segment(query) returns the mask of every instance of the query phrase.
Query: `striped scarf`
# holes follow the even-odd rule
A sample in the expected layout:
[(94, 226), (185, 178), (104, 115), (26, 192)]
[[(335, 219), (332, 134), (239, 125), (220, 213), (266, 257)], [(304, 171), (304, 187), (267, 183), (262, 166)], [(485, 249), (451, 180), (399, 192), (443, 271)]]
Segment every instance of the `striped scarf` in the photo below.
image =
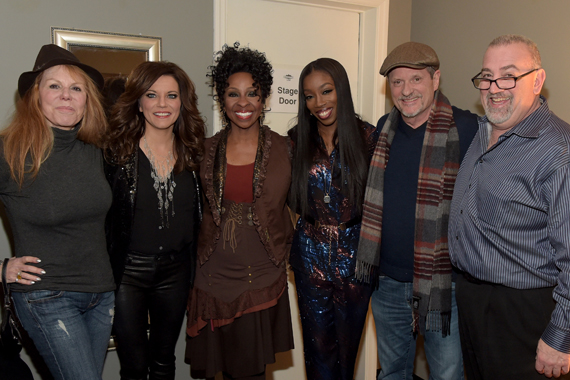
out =
[[(428, 119), (421, 156), (417, 191), (414, 247), (413, 316), (415, 332), (425, 333), (426, 328), (432, 331), (442, 331), (443, 337), (450, 333), (451, 306), (451, 281), (452, 271), (449, 257), (447, 236), (450, 205), (455, 181), (460, 164), (460, 149), (458, 132), (454, 122), (452, 108), (447, 98), (438, 90)], [(384, 173), (389, 159), (389, 150), (399, 122), (399, 112), (394, 106), (383, 127), (371, 161), (364, 201), (361, 234), (358, 248), (356, 273), (358, 279), (369, 282), (379, 267), (383, 206)]]

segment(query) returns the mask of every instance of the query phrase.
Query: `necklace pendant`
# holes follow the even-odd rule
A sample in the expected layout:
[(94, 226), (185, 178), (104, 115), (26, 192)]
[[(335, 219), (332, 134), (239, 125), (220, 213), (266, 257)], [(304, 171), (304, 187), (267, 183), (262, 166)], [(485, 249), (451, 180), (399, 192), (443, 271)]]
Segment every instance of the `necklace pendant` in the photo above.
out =
[(330, 202), (330, 196), (327, 194), (326, 194), (323, 199), (324, 203), (329, 204)]

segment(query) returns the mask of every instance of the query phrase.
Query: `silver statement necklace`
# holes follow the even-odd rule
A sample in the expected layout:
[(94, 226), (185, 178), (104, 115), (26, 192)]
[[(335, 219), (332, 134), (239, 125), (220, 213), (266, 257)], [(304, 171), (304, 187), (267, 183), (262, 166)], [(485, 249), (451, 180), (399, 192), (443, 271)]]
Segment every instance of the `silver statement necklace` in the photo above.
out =
[(325, 196), (324, 194), (323, 200), (325, 204), (329, 204), (331, 199), (330, 197), (330, 193), (332, 190), (332, 182), (334, 167), (336, 158), (336, 154), (333, 158), (333, 161), (331, 167), (330, 180), (328, 184), (328, 191), (327, 188), (327, 181), (326, 176), (325, 174), (324, 185), (324, 190)]
[[(154, 181), (153, 187), (157, 193), (159, 210), (161, 219), (161, 224), (160, 228), (169, 228), (169, 218), (168, 211), (171, 206), (171, 217), (175, 215), (173, 199), (173, 194), (176, 184), (173, 178), (174, 156), (173, 158), (172, 150), (169, 150), (166, 160), (162, 162), (160, 162), (156, 159), (149, 146), (145, 136), (143, 135), (144, 147), (148, 154), (148, 158), (151, 164), (151, 176)], [(171, 140), (174, 141), (174, 135)]]

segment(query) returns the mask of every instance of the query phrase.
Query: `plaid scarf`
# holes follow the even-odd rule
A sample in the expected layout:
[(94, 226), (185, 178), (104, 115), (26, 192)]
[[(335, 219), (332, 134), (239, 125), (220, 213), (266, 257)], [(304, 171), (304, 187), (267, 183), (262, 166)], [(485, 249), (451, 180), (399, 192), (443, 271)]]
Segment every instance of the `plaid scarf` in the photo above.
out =
[[(426, 328), (432, 331), (442, 331), (443, 337), (450, 333), (451, 306), (451, 279), (452, 271), (449, 257), (447, 236), (450, 205), (455, 181), (460, 164), (460, 153), (459, 138), (451, 106), (447, 98), (438, 90), (428, 119), (420, 161), (416, 203), (415, 238), (414, 237), (413, 326), (414, 331), (424, 333)], [(383, 205), (384, 174), (389, 158), (389, 150), (399, 122), (399, 111), (394, 107), (383, 127), (371, 161), (364, 201), (361, 233), (357, 256), (356, 278), (370, 283), (379, 266)]]

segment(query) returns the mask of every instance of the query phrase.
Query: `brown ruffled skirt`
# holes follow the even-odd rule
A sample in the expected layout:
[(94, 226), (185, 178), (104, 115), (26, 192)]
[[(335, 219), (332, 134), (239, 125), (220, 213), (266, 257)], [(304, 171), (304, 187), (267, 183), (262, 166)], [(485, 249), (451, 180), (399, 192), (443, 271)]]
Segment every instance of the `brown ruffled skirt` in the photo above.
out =
[(275, 353), (287, 351), (293, 348), (293, 340), (286, 272), (284, 267), (276, 267), (270, 260), (255, 228), (248, 217), (250, 204), (224, 202), (225, 212), (222, 218), (222, 227), (226, 233), (218, 242), (214, 251), (207, 262), (197, 269), (195, 284), (190, 297), (188, 309), (188, 333), (185, 360), (191, 367), (192, 378), (213, 377), (222, 370), (233, 377), (243, 377), (258, 374), (264, 371), (266, 365), (275, 362)]
[(231, 324), (212, 330), (207, 327), (202, 330), (199, 335), (193, 338), (187, 337), (186, 354), (186, 363), (190, 364), (192, 378), (205, 378), (214, 377), (218, 372), (223, 371), (234, 377), (243, 377), (261, 373), (265, 370), (265, 366), (275, 362), (275, 354), (293, 349), (294, 347), (291, 323), (291, 315), (287, 288), (274, 307), (245, 315), (235, 319)]

